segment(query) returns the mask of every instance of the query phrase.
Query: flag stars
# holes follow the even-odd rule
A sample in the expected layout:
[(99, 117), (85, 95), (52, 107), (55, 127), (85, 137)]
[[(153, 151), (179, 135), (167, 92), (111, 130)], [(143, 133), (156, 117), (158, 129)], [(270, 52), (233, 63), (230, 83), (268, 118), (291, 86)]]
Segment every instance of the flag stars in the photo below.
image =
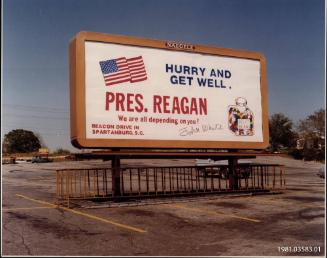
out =
[(101, 69), (104, 74), (116, 72), (118, 71), (118, 68), (115, 60), (109, 60), (107, 61), (101, 61), (100, 63)]

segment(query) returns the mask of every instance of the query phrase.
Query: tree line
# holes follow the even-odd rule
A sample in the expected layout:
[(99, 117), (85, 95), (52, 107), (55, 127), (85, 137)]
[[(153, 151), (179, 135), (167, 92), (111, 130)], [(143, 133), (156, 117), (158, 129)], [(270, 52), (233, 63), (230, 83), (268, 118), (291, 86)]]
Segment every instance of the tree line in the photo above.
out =
[[(285, 115), (281, 113), (277, 113), (272, 115), (269, 120), (270, 144), (267, 150), (273, 152), (282, 152), (287, 153), (297, 159), (314, 160), (325, 160), (325, 109), (319, 109), (304, 119), (299, 121), (297, 125), (294, 125), (293, 121)], [(15, 129), (5, 135), (2, 145), (3, 151), (5, 154), (34, 152), (41, 148), (41, 142), (39, 137), (30, 131), (22, 129)], [(70, 152), (59, 147), (54, 153), (59, 154), (66, 154)]]
[(269, 122), (270, 145), (269, 150), (273, 152), (285, 152), (297, 159), (312, 160), (316, 160), (320, 161), (325, 160), (325, 109), (319, 109), (307, 117), (303, 120), (300, 120), (295, 126), (292, 120), (282, 113), (275, 114), (270, 117)]
[[(2, 143), (2, 149), (4, 154), (23, 153), (29, 153), (38, 151), (41, 147), (46, 147), (41, 142), (40, 136), (31, 131), (22, 129), (15, 129), (6, 134), (5, 133), (4, 139)], [(66, 155), (70, 153), (70, 151), (62, 148), (57, 148), (53, 153), (53, 154), (60, 155)]]

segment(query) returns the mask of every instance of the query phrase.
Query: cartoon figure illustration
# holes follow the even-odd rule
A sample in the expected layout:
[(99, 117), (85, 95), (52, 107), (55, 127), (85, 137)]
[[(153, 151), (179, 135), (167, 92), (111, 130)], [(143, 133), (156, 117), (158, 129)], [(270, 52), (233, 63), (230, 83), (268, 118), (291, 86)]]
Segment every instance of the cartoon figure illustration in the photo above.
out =
[(235, 99), (236, 105), (232, 105), (228, 106), (228, 122), (229, 128), (235, 135), (240, 136), (253, 136), (254, 134), (254, 117), (253, 113), (247, 106), (247, 101), (244, 97), (239, 97)]

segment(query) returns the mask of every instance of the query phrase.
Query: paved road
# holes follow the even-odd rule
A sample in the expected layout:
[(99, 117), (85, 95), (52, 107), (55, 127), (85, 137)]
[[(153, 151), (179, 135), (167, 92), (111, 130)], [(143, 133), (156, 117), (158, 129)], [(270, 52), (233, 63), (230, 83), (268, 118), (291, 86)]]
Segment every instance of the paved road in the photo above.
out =
[[(93, 205), (86, 203), (85, 208), (59, 208), (54, 205), (55, 179), (55, 169), (88, 165), (101, 166), (108, 164), (101, 161), (83, 162), (63, 162), (43, 164), (28, 164), (4, 165), (2, 179), (2, 255), (89, 255), (170, 256), (253, 256), (290, 255), (323, 256), (325, 251), (324, 239), (325, 193), (324, 180), (316, 176), (320, 163), (296, 161), (284, 158), (259, 158), (259, 162), (286, 164), (287, 190), (278, 195), (212, 196), (204, 198), (174, 199), (160, 203), (149, 203), (145, 205), (107, 208), (105, 203)], [(165, 160), (165, 165), (194, 165), (194, 161)], [(131, 165), (145, 164), (141, 161), (127, 161)], [(149, 165), (157, 165), (164, 161), (154, 160)]]

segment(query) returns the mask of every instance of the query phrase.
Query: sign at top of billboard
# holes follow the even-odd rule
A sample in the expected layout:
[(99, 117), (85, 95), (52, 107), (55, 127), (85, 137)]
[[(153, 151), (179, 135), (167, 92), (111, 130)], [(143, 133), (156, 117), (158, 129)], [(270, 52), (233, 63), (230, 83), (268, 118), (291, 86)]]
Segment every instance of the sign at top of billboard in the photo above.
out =
[(243, 148), (256, 149), (265, 148), (268, 143), (268, 120), (267, 116), (265, 62), (261, 53), (171, 42), (86, 32), (80, 32), (70, 44), (71, 94), (71, 138), (74, 145), (81, 148), (86, 147), (100, 148), (111, 147), (168, 148)]

